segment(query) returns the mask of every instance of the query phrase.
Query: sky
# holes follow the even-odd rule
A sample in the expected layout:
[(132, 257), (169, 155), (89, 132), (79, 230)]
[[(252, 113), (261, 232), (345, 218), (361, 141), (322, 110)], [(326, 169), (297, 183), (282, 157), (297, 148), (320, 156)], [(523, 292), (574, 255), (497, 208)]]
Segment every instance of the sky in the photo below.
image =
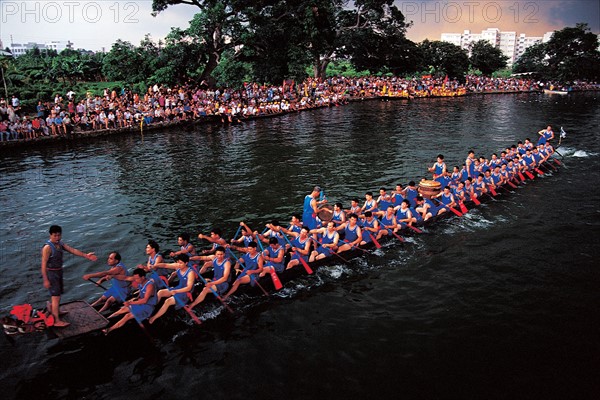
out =
[[(74, 47), (97, 51), (108, 50), (118, 38), (138, 45), (147, 33), (156, 41), (165, 37), (173, 27), (186, 28), (197, 10), (195, 6), (182, 5), (172, 6), (155, 17), (151, 15), (151, 0), (128, 1), (124, 0), (97, 0), (93, 1), (75, 0), (60, 1), (0, 0), (0, 39), (4, 48), (10, 45), (11, 39), (15, 43), (35, 42), (40, 43), (53, 40), (74, 42)], [(498, 28), (503, 31), (513, 31), (531, 36), (542, 36), (547, 32), (574, 25), (579, 22), (587, 22), (593, 33), (600, 34), (600, 2), (596, 0), (494, 0), (454, 0), (446, 1), (418, 0), (410, 1), (398, 0), (394, 2), (412, 24), (407, 31), (407, 37), (417, 43), (425, 39), (439, 40), (442, 32), (461, 33), (466, 30), (476, 33), (488, 28)]]

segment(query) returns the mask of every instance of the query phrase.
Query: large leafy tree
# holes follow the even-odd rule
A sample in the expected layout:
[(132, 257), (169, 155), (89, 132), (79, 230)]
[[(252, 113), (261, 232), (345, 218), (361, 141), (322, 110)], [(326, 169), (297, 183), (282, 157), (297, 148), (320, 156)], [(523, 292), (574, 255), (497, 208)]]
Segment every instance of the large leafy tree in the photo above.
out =
[(507, 63), (508, 57), (504, 55), (500, 49), (491, 45), (487, 40), (480, 40), (472, 44), (471, 49), (470, 63), (472, 68), (480, 70), (485, 75), (489, 76), (496, 71), (506, 67)]
[(199, 11), (190, 22), (190, 26), (186, 31), (187, 35), (202, 49), (202, 56), (201, 61), (203, 65), (199, 80), (214, 84), (212, 73), (219, 64), (223, 52), (240, 44), (242, 33), (246, 28), (247, 19), (244, 10), (252, 5), (252, 1), (248, 0), (153, 0), (153, 8), (155, 15), (173, 5), (187, 4), (197, 6)]
[(421, 69), (427, 69), (439, 74), (446, 74), (451, 78), (463, 80), (469, 68), (469, 58), (467, 52), (463, 49), (451, 43), (439, 41), (433, 41), (425, 40), (417, 46), (421, 52), (422, 62)]
[(555, 31), (550, 40), (546, 44), (546, 52), (548, 59), (548, 71), (551, 78), (563, 81), (570, 81), (578, 79), (596, 79), (600, 78), (600, 53), (598, 49), (599, 44), (597, 35), (591, 32), (587, 24), (578, 24), (574, 27), (568, 27), (558, 31)]
[(113, 80), (124, 81), (130, 83), (137, 83), (145, 80), (144, 69), (144, 60), (135, 46), (127, 41), (123, 41), (119, 39), (113, 45), (111, 49), (104, 57), (102, 71), (108, 80)]
[(548, 64), (546, 45), (545, 43), (538, 43), (528, 47), (525, 51), (514, 64), (513, 69), (513, 73), (534, 73), (541, 76), (545, 74), (547, 70)]

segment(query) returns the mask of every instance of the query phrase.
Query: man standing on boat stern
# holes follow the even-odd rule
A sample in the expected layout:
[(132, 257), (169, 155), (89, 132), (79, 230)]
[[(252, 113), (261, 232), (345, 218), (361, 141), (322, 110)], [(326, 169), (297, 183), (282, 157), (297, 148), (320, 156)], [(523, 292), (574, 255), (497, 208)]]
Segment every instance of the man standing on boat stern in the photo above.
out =
[(54, 327), (65, 327), (71, 324), (60, 319), (60, 298), (63, 292), (63, 249), (72, 254), (85, 258), (91, 261), (97, 261), (97, 258), (93, 252), (85, 253), (66, 244), (61, 242), (62, 232), (62, 228), (56, 224), (49, 227), (49, 239), (42, 248), (41, 269), (44, 287), (49, 289), (51, 300), (49, 310), (55, 318)]
[(318, 201), (317, 198), (321, 193), (321, 189), (319, 186), (315, 186), (310, 194), (306, 195), (304, 200), (303, 207), (302, 223), (310, 229), (318, 228), (317, 212), (319, 211), (318, 206), (327, 202), (327, 200), (325, 199)]

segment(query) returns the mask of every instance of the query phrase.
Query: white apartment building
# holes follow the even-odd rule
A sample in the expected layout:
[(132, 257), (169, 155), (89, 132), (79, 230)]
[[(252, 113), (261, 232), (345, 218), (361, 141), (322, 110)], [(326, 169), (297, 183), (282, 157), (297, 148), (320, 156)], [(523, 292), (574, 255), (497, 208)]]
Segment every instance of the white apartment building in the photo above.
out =
[(29, 42), (24, 44), (16, 43), (11, 43), (10, 48), (11, 52), (15, 58), (24, 54), (28, 51), (36, 47), (41, 50), (45, 49), (50, 50), (55, 50), (59, 53), (66, 49), (73, 49), (73, 43), (69, 41), (47, 41), (49, 42), (41, 43)]
[(514, 63), (525, 51), (529, 47), (539, 42), (545, 43), (550, 40), (553, 32), (548, 32), (542, 37), (529, 37), (522, 33), (517, 36), (517, 33), (509, 31), (505, 32), (501, 31), (497, 28), (488, 28), (479, 33), (471, 33), (468, 29), (461, 33), (442, 33), (441, 37), (441, 41), (452, 43), (470, 52), (470, 45), (480, 40), (485, 40), (495, 47), (499, 48), (508, 58), (507, 63), (510, 68)]

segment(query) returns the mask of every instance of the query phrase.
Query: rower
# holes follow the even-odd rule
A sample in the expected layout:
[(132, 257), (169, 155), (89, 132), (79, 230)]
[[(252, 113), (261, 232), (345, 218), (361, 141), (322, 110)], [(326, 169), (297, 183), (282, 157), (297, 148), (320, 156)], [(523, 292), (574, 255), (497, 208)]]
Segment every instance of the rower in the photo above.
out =
[(139, 293), (136, 299), (129, 300), (125, 301), (123, 307), (108, 317), (109, 319), (120, 315), (124, 315), (120, 320), (109, 328), (102, 330), (105, 335), (123, 326), (128, 321), (135, 318), (137, 322), (141, 324), (143, 320), (147, 319), (153, 312), (157, 303), (156, 287), (154, 281), (146, 278), (146, 271), (142, 268), (136, 268), (130, 277), (122, 275), (114, 276), (115, 279), (128, 281), (140, 288)]
[(289, 248), (293, 253), (289, 262), (286, 268), (287, 269), (293, 268), (301, 263), (300, 258), (307, 262), (310, 255), (310, 238), (308, 235), (310, 230), (307, 226), (303, 226), (299, 234), (295, 233), (290, 233), (291, 235), (296, 237), (290, 242)]
[(367, 212), (367, 211), (376, 212), (378, 211), (377, 203), (373, 198), (373, 193), (371, 192), (366, 192), (365, 195), (365, 201), (362, 207), (361, 208), (361, 214), (363, 214)]
[(445, 175), (447, 169), (444, 161), (444, 157), (442, 154), (438, 154), (437, 159), (437, 160), (430, 169), (428, 167), (428, 171), (433, 173), (433, 177), (432, 179), (437, 181), (438, 178), (444, 175)]
[(379, 196), (377, 200), (377, 206), (378, 212), (383, 214), (387, 208), (391, 203), (391, 197), (387, 192), (385, 187), (381, 187), (379, 191)]
[(286, 242), (282, 230), (283, 229), (280, 225), (279, 221), (274, 219), (269, 223), (266, 224), (266, 231), (262, 234), (255, 233), (260, 240), (268, 245), (270, 238), (276, 238), (282, 246), (286, 246)]
[[(248, 284), (255, 285), (257, 274), (260, 274), (263, 270), (264, 260), (262, 255), (257, 250), (257, 243), (252, 240), (245, 249), (238, 249), (245, 252), (237, 261), (234, 267), (240, 273), (227, 294), (223, 295), (223, 300), (225, 300), (235, 292), (236, 292), (239, 286), (243, 284)], [(243, 264), (243, 269), (239, 269), (240, 264)]]
[(249, 243), (255, 240), (254, 234), (249, 226), (244, 223), (246, 222), (241, 221), (240, 224), (242, 236), (240, 238), (236, 239), (231, 239), (230, 242), (233, 245), (243, 245), (241, 246), (246, 247), (250, 244)]
[(318, 247), (314, 250), (312, 252), (309, 258), (309, 262), (322, 259), (327, 257), (331, 257), (338, 246), (339, 240), (339, 234), (336, 230), (336, 226), (333, 221), (329, 221), (326, 227), (312, 230), (308, 233), (313, 234), (317, 234), (321, 235), (321, 241), (317, 241)]
[(196, 255), (196, 251), (194, 247), (190, 242), (190, 235), (186, 232), (184, 232), (179, 235), (177, 239), (180, 250), (175, 252), (170, 252), (169, 256), (173, 258), (180, 254), (185, 254), (189, 257)]
[(472, 185), (473, 189), (473, 192), (476, 198), (480, 198), (483, 194), (487, 193), (487, 190), (486, 185), (484, 181), (484, 176), (483, 175), (479, 175), (476, 180)]
[(376, 239), (379, 239), (392, 233), (393, 232), (397, 232), (398, 226), (395, 215), (394, 210), (394, 205), (389, 205), (386, 210), (385, 214), (381, 217), (380, 224), (380, 229), (377, 235)]
[(399, 206), (404, 199), (403, 192), (403, 188), (402, 184), (398, 184), (397, 183), (396, 188), (393, 192), (392, 190), (391, 202), (394, 207)]
[(293, 214), (290, 223), (289, 227), (286, 229), (282, 227), (282, 231), (285, 233), (291, 232), (300, 233), (303, 224), (300, 218), (301, 218), (299, 214)]
[(417, 207), (416, 205), (415, 211), (422, 217), (423, 221), (426, 221), (433, 217), (437, 215), (437, 208), (430, 199), (425, 199), (421, 196), (417, 196), (416, 201)]
[(263, 271), (258, 275), (261, 277), (270, 272), (271, 269), (273, 269), (278, 273), (283, 272), (285, 268), (284, 263), (285, 252), (283, 248), (277, 239), (278, 238), (271, 237), (269, 240), (269, 245), (263, 252), (263, 259), (268, 263), (263, 267)]
[(163, 268), (174, 269), (178, 278), (178, 284), (175, 286), (159, 290), (157, 294), (158, 301), (159, 299), (166, 298), (162, 306), (157, 313), (150, 318), (148, 322), (152, 324), (166, 312), (171, 306), (175, 305), (177, 310), (182, 307), (189, 301), (188, 294), (192, 291), (196, 276), (193, 270), (189, 265), (189, 258), (187, 254), (179, 254), (175, 256), (175, 263), (156, 263), (155, 268)]
[(359, 215), (361, 211), (361, 207), (359, 204), (359, 199), (355, 197), (351, 199), (351, 207), (347, 210), (345, 210), (346, 215), (353, 214), (353, 213)]
[(362, 232), (360, 227), (358, 224), (358, 215), (353, 213), (348, 215), (348, 220), (336, 228), (337, 231), (344, 230), (344, 244), (341, 245), (338, 250), (338, 253), (340, 253), (348, 250), (359, 245), (362, 238)]
[(408, 185), (403, 191), (404, 198), (409, 201), (409, 205), (411, 206), (415, 206), (415, 199), (419, 194), (418, 190), (414, 181), (410, 181)]
[(378, 219), (374, 218), (372, 211), (365, 211), (365, 218), (360, 221), (360, 223), (362, 234), (362, 238), (359, 245), (365, 245), (373, 242), (372, 238), (373, 234), (377, 234), (379, 230), (379, 223)]
[(396, 206), (394, 209), (396, 212), (396, 218), (399, 225), (403, 228), (407, 225), (412, 225), (417, 223), (417, 218), (413, 214), (410, 209), (410, 202), (408, 199), (404, 199), (400, 206)]
[(466, 201), (467, 199), (468, 194), (465, 188), (464, 182), (459, 182), (457, 186), (454, 188), (453, 192), (455, 200), (460, 201)]
[[(458, 183), (465, 179), (462, 179), (463, 174), (459, 168), (458, 166), (453, 166), (453, 171), (450, 176), (450, 186), (457, 187)], [(465, 171), (466, 173), (466, 168)]]
[(210, 232), (210, 236), (205, 235), (201, 233), (197, 237), (202, 240), (203, 239), (208, 241), (211, 243), (211, 247), (208, 249), (202, 250), (200, 255), (191, 256), (190, 259), (192, 261), (205, 261), (200, 271), (201, 275), (202, 274), (212, 267), (212, 262), (215, 258), (216, 250), (219, 247), (223, 247), (227, 245), (227, 241), (222, 237), (222, 232), (220, 228), (213, 228)]
[(148, 276), (149, 279), (153, 280), (156, 288), (166, 287), (165, 281), (160, 277), (165, 275), (164, 270), (160, 271), (154, 271), (154, 264), (163, 262), (163, 256), (159, 252), (159, 246), (157, 242), (153, 240), (149, 240), (145, 250), (148, 257), (146, 265), (141, 264), (137, 265), (137, 268), (141, 268), (151, 275)]
[(204, 301), (205, 297), (210, 293), (221, 295), (225, 293), (229, 287), (228, 279), (230, 274), (231, 264), (229, 259), (225, 257), (225, 248), (219, 245), (215, 250), (214, 258), (212, 261), (212, 265), (214, 274), (212, 279), (207, 279), (204, 287), (195, 300), (190, 304), (190, 308), (193, 308)]
[(334, 208), (332, 216), (332, 220), (336, 226), (340, 225), (346, 221), (346, 214), (344, 210), (342, 208), (342, 203), (338, 202), (334, 203)]
[(449, 186), (445, 186), (442, 192), (433, 197), (439, 199), (443, 206), (438, 207), (438, 214), (441, 214), (447, 211), (447, 207), (455, 207), (457, 204)]
[(112, 284), (111, 288), (105, 291), (101, 297), (91, 304), (92, 308), (103, 303), (103, 305), (99, 311), (102, 312), (110, 308), (114, 302), (123, 303), (130, 293), (130, 283), (126, 281), (113, 279), (112, 278), (117, 275), (128, 276), (128, 270), (122, 262), (121, 260), (121, 256), (118, 252), (114, 251), (109, 254), (107, 261), (109, 269), (107, 270), (83, 275), (83, 280), (88, 280), (92, 278), (101, 278), (96, 282), (99, 284), (104, 281), (110, 279)]
[(552, 129), (551, 125), (548, 125), (546, 129), (541, 129), (538, 133), (540, 136), (537, 143), (538, 145), (547, 143), (549, 141), (553, 139), (554, 139), (554, 133)]

